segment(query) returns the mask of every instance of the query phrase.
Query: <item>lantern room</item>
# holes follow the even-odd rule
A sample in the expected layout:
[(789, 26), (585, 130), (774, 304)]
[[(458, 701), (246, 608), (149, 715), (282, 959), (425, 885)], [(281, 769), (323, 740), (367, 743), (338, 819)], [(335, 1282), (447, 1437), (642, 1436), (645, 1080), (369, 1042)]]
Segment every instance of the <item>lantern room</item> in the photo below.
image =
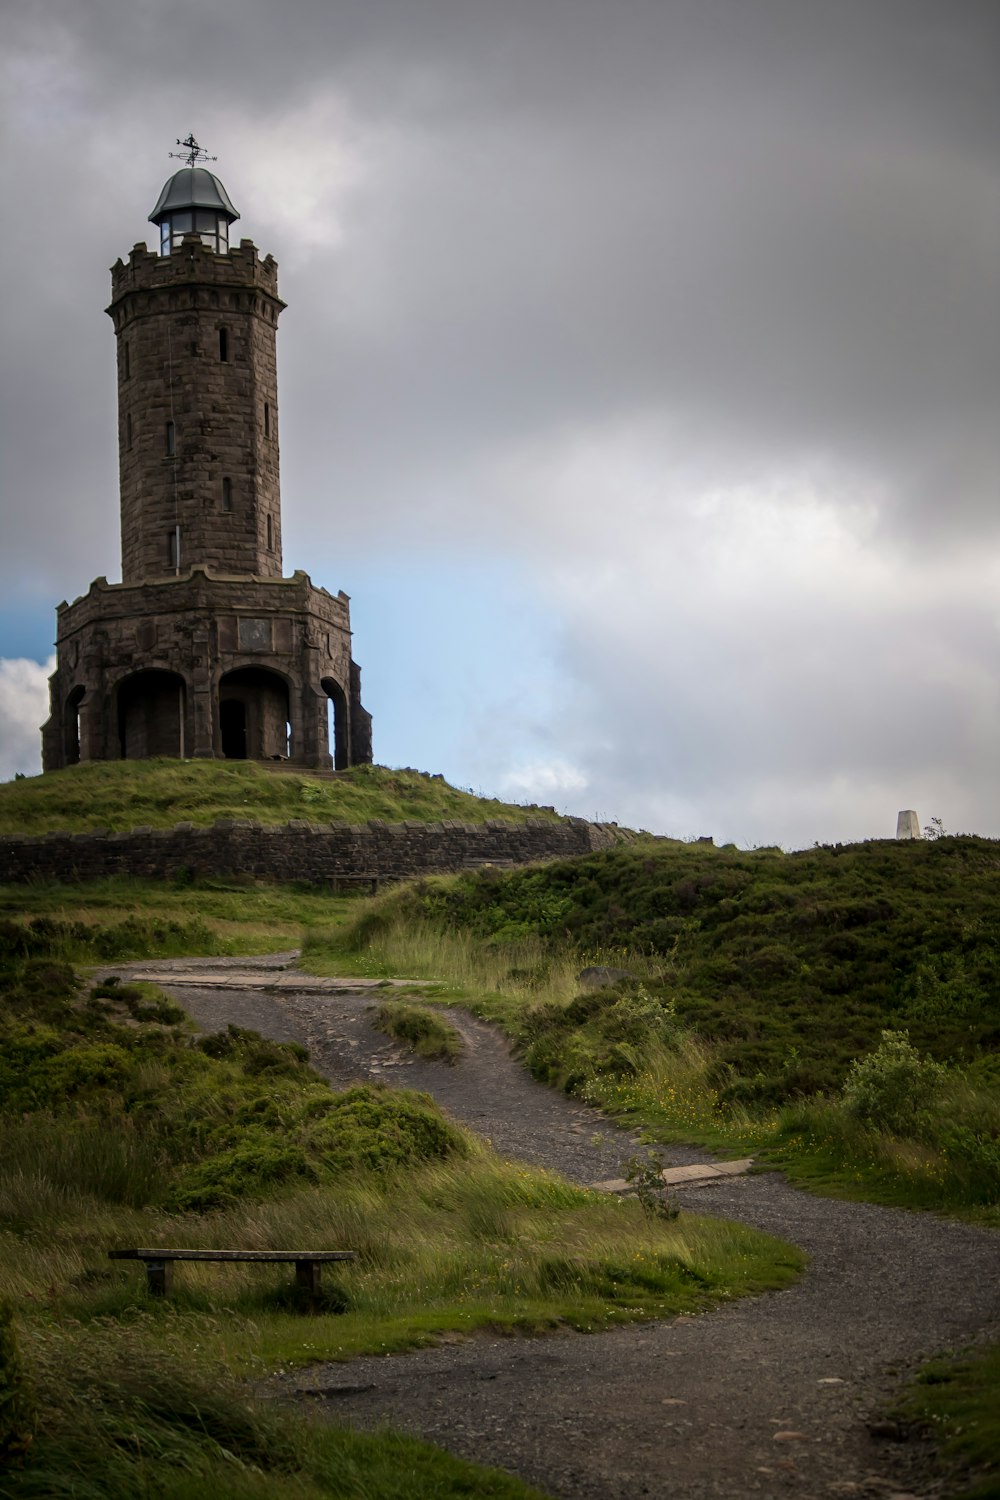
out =
[(219, 254), (227, 253), (229, 248), (229, 225), (240, 217), (224, 187), (216, 176), (203, 167), (188, 165), (180, 169), (167, 181), (148, 220), (160, 228), (160, 255), (168, 255), (180, 247), (185, 235), (197, 234), (205, 246)]

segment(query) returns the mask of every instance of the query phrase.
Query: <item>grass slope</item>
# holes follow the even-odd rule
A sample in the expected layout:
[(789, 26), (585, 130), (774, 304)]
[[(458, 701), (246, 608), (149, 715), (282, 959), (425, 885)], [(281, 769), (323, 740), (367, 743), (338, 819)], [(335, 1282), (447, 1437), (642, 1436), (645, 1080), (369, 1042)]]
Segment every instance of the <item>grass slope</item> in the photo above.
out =
[(188, 955), (226, 955), (267, 953), (295, 948), (311, 928), (344, 920), (357, 904), (353, 897), (334, 897), (313, 887), (296, 888), (259, 884), (249, 877), (209, 877), (197, 882), (114, 877), (104, 880), (63, 886), (53, 882), (0, 886), (0, 957), (50, 956), (72, 962), (93, 963)]
[(526, 807), (478, 797), (450, 786), (443, 778), (416, 771), (362, 765), (329, 778), (271, 768), (252, 762), (150, 760), (93, 762), (0, 785), (0, 834), (40, 834), (53, 831), (127, 830), (138, 826), (169, 827), (182, 820), (203, 827), (220, 818), (252, 819), (271, 825), (299, 819), (311, 823), (363, 823), (370, 819), (479, 822), (501, 818), (519, 822), (529, 817), (557, 819), (552, 808)]
[[(403, 917), (467, 932), (494, 948), (540, 938), (548, 950), (568, 946), (579, 957), (621, 964), (670, 1002), (679, 1021), (716, 1047), (723, 1097), (770, 1102), (840, 1086), (853, 1058), (877, 1044), (883, 1027), (906, 1027), (916, 1047), (1000, 1081), (1000, 843), (968, 837), (901, 844), (885, 841), (789, 854), (708, 851), (698, 846), (622, 847), (593, 856), (514, 871), (491, 870), (392, 892), (366, 921), (362, 938)], [(726, 1064), (740, 1082), (727, 1081)]]

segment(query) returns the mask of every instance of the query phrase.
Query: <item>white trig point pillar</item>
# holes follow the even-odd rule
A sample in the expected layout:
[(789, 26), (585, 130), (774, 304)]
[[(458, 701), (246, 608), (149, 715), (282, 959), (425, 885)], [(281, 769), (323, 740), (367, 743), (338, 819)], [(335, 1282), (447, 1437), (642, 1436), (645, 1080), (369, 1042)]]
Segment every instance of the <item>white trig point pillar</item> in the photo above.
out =
[(922, 834), (916, 810), (903, 810), (898, 813), (896, 835), (896, 840), (920, 839)]

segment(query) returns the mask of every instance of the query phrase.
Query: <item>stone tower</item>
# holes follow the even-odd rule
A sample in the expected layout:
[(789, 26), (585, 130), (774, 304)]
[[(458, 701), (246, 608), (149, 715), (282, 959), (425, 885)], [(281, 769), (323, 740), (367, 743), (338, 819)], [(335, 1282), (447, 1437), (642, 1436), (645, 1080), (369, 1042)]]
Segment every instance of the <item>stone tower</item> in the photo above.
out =
[[(43, 729), (43, 768), (50, 771), (79, 761), (158, 756), (285, 760), (307, 767), (343, 767), (371, 761), (371, 720), (360, 700), (360, 671), (352, 660), (348, 595), (316, 589), (303, 571), (285, 579), (282, 568), (276, 334), (283, 303), (278, 296), (276, 263), (247, 240), (229, 249), (229, 230), (238, 215), (220, 181), (202, 166), (193, 139), (187, 165), (169, 178), (150, 217), (160, 235), (158, 255), (140, 243), (112, 268), (111, 316), (117, 337), (122, 583), (96, 579), (85, 596), (57, 608), (57, 668), (50, 681), (51, 717)], [(333, 700), (334, 750), (331, 756), (328, 707)]]

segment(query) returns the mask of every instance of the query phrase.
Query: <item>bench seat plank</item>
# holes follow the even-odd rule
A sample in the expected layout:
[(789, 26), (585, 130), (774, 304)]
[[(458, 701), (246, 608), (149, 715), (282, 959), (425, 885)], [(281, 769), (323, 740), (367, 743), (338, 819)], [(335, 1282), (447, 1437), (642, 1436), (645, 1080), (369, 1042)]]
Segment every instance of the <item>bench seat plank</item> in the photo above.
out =
[(321, 1262), (351, 1260), (356, 1258), (357, 1251), (212, 1251), (192, 1249), (137, 1248), (133, 1249), (109, 1250), (108, 1258), (123, 1260), (173, 1260), (235, 1262)]

